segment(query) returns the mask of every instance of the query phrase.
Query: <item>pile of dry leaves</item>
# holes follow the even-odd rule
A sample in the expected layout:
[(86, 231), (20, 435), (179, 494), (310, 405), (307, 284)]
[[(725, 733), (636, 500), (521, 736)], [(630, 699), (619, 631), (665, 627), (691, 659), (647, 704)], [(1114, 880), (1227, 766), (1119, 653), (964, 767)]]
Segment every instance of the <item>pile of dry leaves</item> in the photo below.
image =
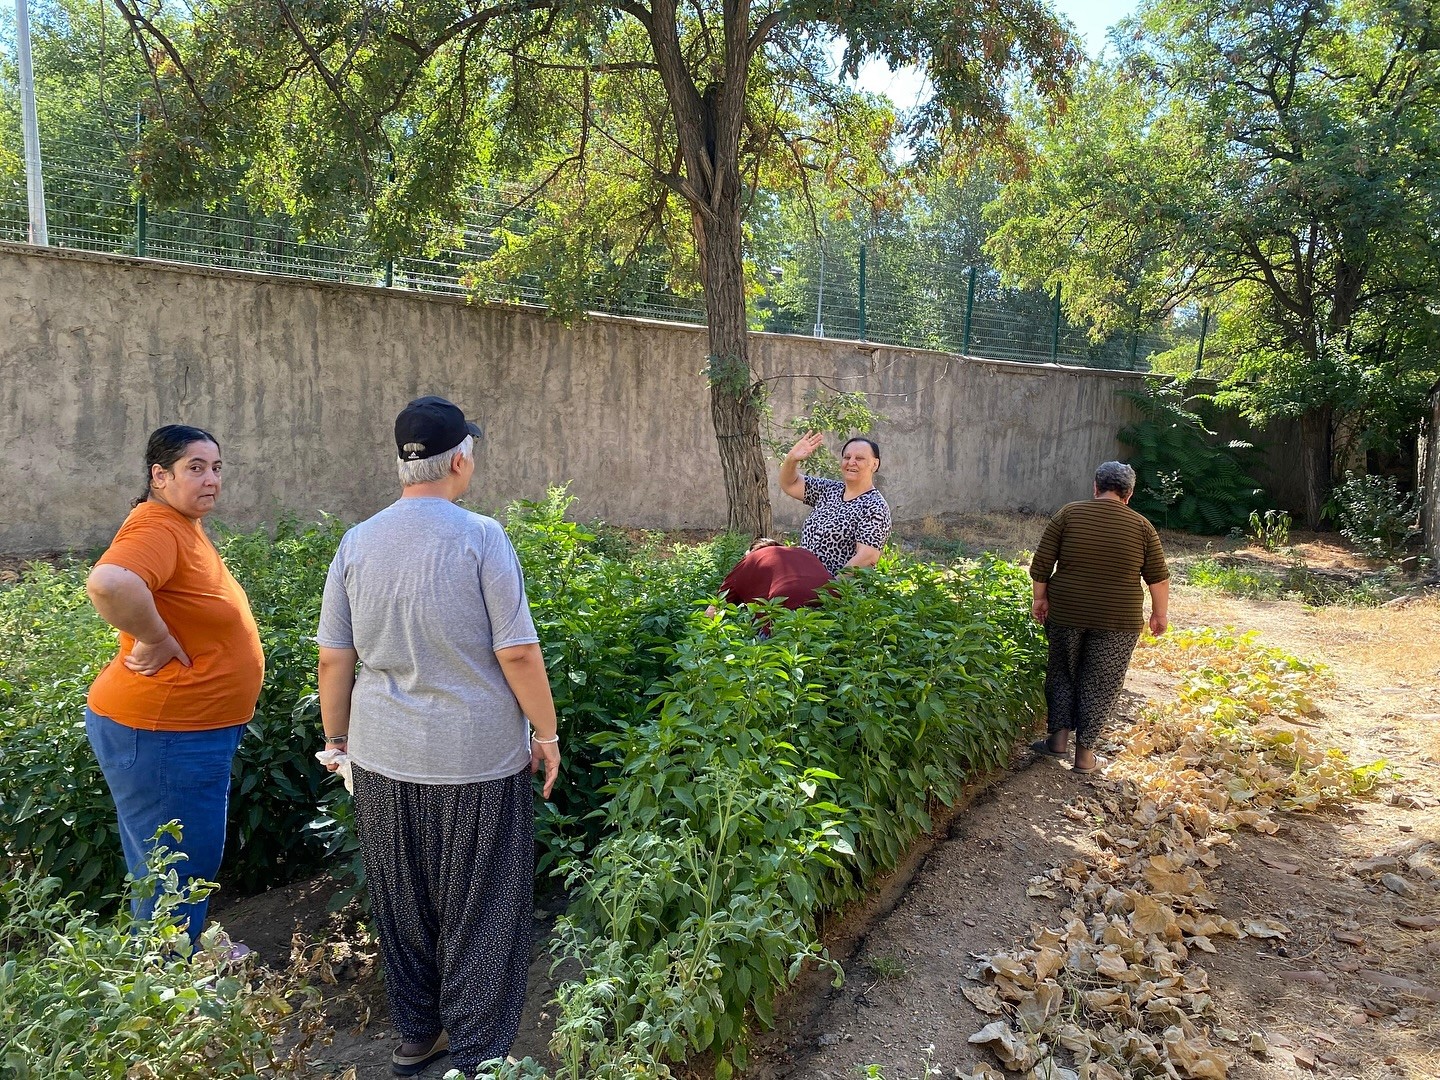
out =
[[(1312, 810), (1370, 789), (1384, 770), (1383, 764), (1356, 767), (1341, 752), (1318, 745), (1297, 721), (1315, 708), (1310, 695), (1328, 679), (1323, 670), (1241, 636), (1205, 630), (1183, 632), (1139, 650), (1136, 663), (1176, 672), (1182, 681), (1176, 702), (1146, 710), (1128, 733), (1126, 749), (1111, 763), (1096, 795), (1080, 798), (1064, 812), (1074, 820), (1096, 824), (1090, 840), (1099, 854), (1077, 859), (1030, 880), (1029, 896), (1068, 899), (1063, 927), (1043, 929), (1017, 952), (983, 956), (963, 994), (993, 1020), (969, 1040), (992, 1050), (1006, 1069), (1041, 1080), (1117, 1080), (1130, 1074), (1223, 1080), (1230, 1065), (1228, 1046), (1264, 1053), (1263, 1037), (1216, 1026), (1206, 970), (1196, 961), (1220, 937), (1285, 939), (1289, 928), (1273, 918), (1236, 922), (1219, 916), (1206, 879), (1239, 829), (1278, 832), (1275, 812)], [(970, 1080), (991, 1080), (1004, 1074), (982, 1064)], [(1059, 1064), (1060, 1050), (1068, 1051), (1074, 1067)]]

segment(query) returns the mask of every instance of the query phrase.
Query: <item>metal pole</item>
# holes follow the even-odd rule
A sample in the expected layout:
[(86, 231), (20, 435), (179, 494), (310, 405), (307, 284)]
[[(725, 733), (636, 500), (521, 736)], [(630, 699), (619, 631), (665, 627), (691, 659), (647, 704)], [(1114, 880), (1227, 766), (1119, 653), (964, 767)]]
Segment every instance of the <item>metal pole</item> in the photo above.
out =
[(1057, 283), (1054, 301), (1053, 315), (1052, 344), (1050, 358), (1050, 363), (1056, 363), (1058, 359), (1058, 351), (1061, 315), (1061, 286)]
[(1203, 361), (1206, 336), (1207, 335), (1210, 313), (1208, 309), (1202, 310), (1202, 322), (1195, 367), (1195, 373), (1200, 373)]
[(817, 295), (817, 313), (813, 333), (814, 337), (824, 337), (823, 316), (824, 259), (825, 254), (823, 234), (820, 238), (820, 264), (819, 283)]
[[(141, 190), (137, 194), (136, 217), (137, 234), (136, 239), (136, 254), (140, 257), (145, 257), (148, 250), (147, 233), (147, 205), (145, 193)], [(136, 140), (138, 145), (143, 131), (143, 115), (137, 106), (136, 123)]]
[[(394, 258), (392, 256), (387, 258), (384, 271), (384, 284), (386, 288), (392, 288), (394, 284)], [(394, 177), (394, 157), (392, 151), (387, 151), (387, 160), (389, 167), (387, 178), (388, 182), (393, 183)]]
[(1138, 327), (1132, 327), (1131, 331), (1130, 340), (1129, 366), (1132, 371), (1137, 369), (1138, 341)]
[(859, 337), (861, 341), (867, 340), (866, 315), (866, 245), (862, 242), (859, 248), (859, 284), (858, 293)]
[(17, 24), (17, 44), (19, 59), (22, 106), (22, 118), (28, 201), (29, 243), (48, 247), (48, 234), (34, 89), (27, 0), (16, 0)]
[(970, 356), (970, 349), (973, 307), (976, 279), (976, 268), (972, 265), (968, 271), (967, 298), (963, 326), (962, 355)]

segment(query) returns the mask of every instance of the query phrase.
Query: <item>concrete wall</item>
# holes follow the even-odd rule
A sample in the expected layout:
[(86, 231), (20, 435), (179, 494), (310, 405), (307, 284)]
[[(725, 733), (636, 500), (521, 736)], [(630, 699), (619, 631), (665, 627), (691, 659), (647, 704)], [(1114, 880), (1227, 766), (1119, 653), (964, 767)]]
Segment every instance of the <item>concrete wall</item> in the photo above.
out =
[[(0, 506), (0, 551), (21, 552), (105, 544), (144, 483), (143, 452), (147, 433), (165, 422), (187, 422), (213, 430), (222, 441), (227, 481), (217, 518), (246, 527), (274, 519), (281, 509), (358, 520), (394, 497), (392, 418), (405, 401), (424, 392), (450, 395), (486, 428), (471, 501), (482, 508), (542, 495), (548, 485), (571, 481), (579, 516), (654, 528), (722, 527), (726, 512), (708, 405), (704, 329), (603, 316), (569, 327), (533, 311), (427, 295), (0, 243), (0, 465), (6, 496)], [(1141, 384), (1134, 374), (964, 359), (937, 353), (774, 335), (755, 335), (752, 355), (759, 374), (771, 377), (776, 420), (795, 415), (818, 376), (869, 392), (890, 421), (878, 434), (884, 453), (879, 483), (899, 521), (952, 511), (1026, 508), (1045, 512), (1086, 494), (1094, 464), (1122, 453), (1114, 434), (1131, 415), (1114, 391)], [(798, 524), (801, 507), (771, 487), (778, 525)]]

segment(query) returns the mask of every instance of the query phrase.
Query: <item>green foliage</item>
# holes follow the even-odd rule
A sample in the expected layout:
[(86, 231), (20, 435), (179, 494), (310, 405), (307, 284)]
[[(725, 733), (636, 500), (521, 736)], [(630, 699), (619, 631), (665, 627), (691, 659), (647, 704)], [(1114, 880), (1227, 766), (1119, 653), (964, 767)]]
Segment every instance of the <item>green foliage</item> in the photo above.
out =
[(65, 894), (60, 880), (31, 870), (0, 883), (0, 1029), (6, 1033), (0, 1052), (0, 1073), (15, 1080), (90, 1080), (97, 1077), (157, 1076), (206, 1080), (215, 1076), (297, 1075), (300, 1059), (277, 1059), (274, 1043), (282, 1017), (293, 1009), (283, 998), (294, 992), (267, 984), (267, 977), (230, 962), (218, 927), (206, 931), (192, 956), (188, 935), (176, 922), (175, 907), (208, 891), (206, 883), (180, 890), (175, 869), (176, 857), (161, 846), (152, 857), (149, 875), (131, 884), (141, 895), (150, 895), (161, 886), (153, 919), (133, 922), (128, 907), (107, 920), (86, 909), (77, 896)]
[(1351, 581), (1313, 571), (1298, 557), (1294, 557), (1282, 573), (1260, 568), (1246, 568), (1207, 557), (1188, 562), (1184, 570), (1186, 582), (1198, 587), (1214, 589), (1227, 595), (1247, 599), (1290, 599), (1315, 607), (1334, 606), (1373, 607), (1384, 603), (1394, 593), (1382, 577), (1367, 576)]
[(1363, 553), (1373, 558), (1391, 559), (1401, 550), (1416, 527), (1418, 510), (1415, 497), (1401, 492), (1394, 477), (1347, 473), (1345, 481), (1334, 490), (1333, 498), (1341, 534)]
[(725, 535), (705, 544), (662, 550), (651, 544), (635, 548), (619, 546), (612, 535), (566, 520), (565, 514), (573, 500), (563, 488), (553, 488), (542, 501), (513, 503), (506, 515), (507, 530), (523, 566), (531, 609), (543, 650), (558, 714), (563, 718), (566, 758), (565, 779), (539, 814), (542, 868), (553, 867), (561, 857), (594, 844), (601, 823), (593, 814), (607, 802), (601, 791), (610, 758), (594, 736), (635, 724), (650, 705), (650, 696), (667, 671), (666, 650), (687, 631), (689, 613), (700, 600), (715, 593), (732, 564), (743, 554), (749, 538)]
[(1247, 534), (1250, 539), (1268, 551), (1276, 551), (1288, 543), (1290, 529), (1292, 522), (1290, 514), (1284, 511), (1269, 509), (1262, 512), (1258, 510), (1252, 511), (1249, 518)]
[(563, 953), (584, 965), (585, 978), (562, 989), (556, 1043), (568, 1079), (679, 1060), (694, 1050), (713, 1050), (725, 1069), (744, 1066), (744, 1024), (749, 1013), (770, 1024), (773, 998), (810, 958), (825, 962), (813, 935), (818, 914), (859, 896), (870, 879), (894, 866), (917, 835), (930, 827), (930, 802), (954, 802), (968, 776), (1000, 764), (1039, 711), (1042, 641), (1026, 614), (1028, 581), (1018, 568), (990, 560), (949, 570), (888, 555), (877, 571), (845, 579), (819, 609), (772, 610), (771, 637), (757, 640), (749, 617), (691, 618), (689, 633), (670, 650), (670, 672), (648, 714), (596, 740), (621, 766), (606, 793), (606, 833), (596, 850), (571, 869), (572, 905), (561, 929)]
[[(622, 543), (616, 533), (567, 522), (568, 494), (555, 488), (542, 501), (511, 506), (506, 526), (520, 556), (566, 740), (566, 777), (540, 815), (541, 868), (561, 867), (574, 898), (560, 929), (561, 953), (579, 962), (583, 975), (560, 989), (556, 1044), (566, 1078), (657, 1076), (694, 1051), (714, 1051), (722, 1077), (744, 1063), (746, 1021), (771, 1022), (774, 997), (808, 961), (829, 964), (815, 937), (819, 914), (858, 897), (930, 824), (930, 807), (955, 800), (969, 777), (1001, 764), (1041, 710), (1042, 636), (1028, 614), (1028, 576), (994, 559), (944, 568), (888, 553), (877, 570), (845, 576), (820, 608), (767, 610), (771, 636), (760, 640), (749, 612), (727, 607), (717, 619), (700, 613), (746, 541), (731, 535), (694, 547)], [(62, 892), (77, 881), (102, 902), (120, 867), (111, 805), (78, 722), (85, 686), (114, 641), (83, 600), (83, 565), (37, 568), (0, 595), (0, 630), (27, 644), (5, 658), (3, 752), (22, 767), (0, 771), (0, 841), (17, 880), (38, 866)], [(219, 547), (251, 598), (270, 661), (255, 724), (237, 765), (226, 878), (248, 889), (354, 856), (352, 807), (317, 764), (313, 636), (323, 579), (342, 527), (330, 521), (222, 537)], [(93, 916), (75, 916), (88, 932), (100, 933)], [(498, 1063), (499, 1075), (534, 1075)]]
[[(868, 434), (888, 419), (872, 408), (864, 392), (836, 392), (812, 388), (805, 396), (806, 412), (793, 418), (766, 441), (767, 448), (777, 460), (782, 460), (797, 440), (808, 432), (824, 432), (845, 440), (856, 434)], [(805, 461), (805, 472), (810, 475), (839, 478), (839, 460), (828, 447), (822, 445)]]
[(1153, 383), (1143, 392), (1123, 390), (1118, 393), (1137, 405), (1142, 419), (1120, 430), (1119, 439), (1134, 449), (1131, 463), (1137, 472), (1137, 483), (1131, 506), (1160, 526), (1205, 534), (1221, 534), (1246, 523), (1265, 493), (1246, 472), (1246, 459), (1253, 446), (1236, 440), (1224, 445), (1216, 444), (1214, 433), (1190, 404), (1200, 399), (1185, 397), (1181, 383)]
[(94, 612), (83, 589), (88, 566), (74, 561), (57, 568), (40, 562), (27, 567), (16, 584), (0, 588), (0, 633), (8, 645), (0, 655), (0, 864), (0, 876), (12, 876), (26, 866), (59, 879), (65, 892), (83, 888), (91, 897), (116, 893), (123, 871), (113, 805), (85, 735), (83, 710), (90, 683), (114, 650), (114, 633)]
[[(1206, 370), (1225, 378), (1224, 400), (1255, 420), (1307, 415), (1306, 469), (1322, 500), (1334, 465), (1349, 450), (1331, 434), (1352, 430), (1365, 446), (1387, 447), (1409, 438), (1436, 375), (1440, 319), (1432, 301), (1440, 284), (1440, 251), (1430, 219), (1440, 185), (1440, 68), (1435, 62), (1434, 4), (1412, 0), (1302, 0), (1267, 6), (1243, 0), (1147, 0), (1114, 38), (1115, 49), (1086, 72), (1068, 110), (1029, 117), (1024, 134), (1033, 167), (1017, 171), (990, 211), (998, 229), (989, 249), (1010, 280), (1031, 287), (1063, 285), (1067, 310), (1102, 330), (1205, 306), (1217, 312)], [(1319, 506), (1305, 507), (1312, 526)]]
[(232, 784), (230, 822), (225, 858), (225, 880), (244, 891), (257, 891), (310, 874), (333, 848), (337, 838), (311, 827), (318, 807), (343, 796), (314, 758), (320, 723), (315, 689), (318, 648), (314, 641), (325, 577), (345, 526), (328, 516), (321, 523), (302, 525), (292, 519), (281, 519), (272, 536), (265, 529), (247, 533), (222, 533), (218, 545), (221, 555), (247, 594), (258, 625), (266, 660), (264, 681), (254, 715), (237, 754)]

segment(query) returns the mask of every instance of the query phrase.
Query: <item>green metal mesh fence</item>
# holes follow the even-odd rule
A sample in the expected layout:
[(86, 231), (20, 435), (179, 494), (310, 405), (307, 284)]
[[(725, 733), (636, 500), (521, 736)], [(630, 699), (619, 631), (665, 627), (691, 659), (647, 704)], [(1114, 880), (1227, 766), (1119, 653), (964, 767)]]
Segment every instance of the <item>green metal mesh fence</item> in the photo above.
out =
[[(758, 329), (938, 350), (1000, 360), (1063, 363), (1122, 369), (1147, 369), (1149, 356), (1183, 345), (1187, 331), (1158, 327), (1097, 342), (1059, 317), (1052, 296), (1002, 288), (993, 269), (946, 262), (898, 267), (900, 256), (872, 242), (862, 277), (860, 250), (835, 250), (816, 240), (813, 250), (797, 252), (752, 305), (751, 321)], [(453, 294), (469, 293), (465, 270), (495, 251), (494, 229), (510, 208), (504, 191), (476, 190), (459, 234), (463, 239), (430, 255), (407, 256), (387, 263), (366, 248), (361, 220), (339, 222), (325, 242), (308, 240), (284, 217), (252, 213), (238, 196), (212, 206), (153, 208), (138, 200), (127, 162), (128, 145), (124, 129), (95, 130), (83, 153), (43, 162), (51, 245), (252, 271)], [(593, 311), (691, 323), (705, 322), (704, 302), (671, 292), (658, 268), (640, 286), (586, 305)], [(0, 239), (23, 241), (28, 233), (23, 171), (0, 169)], [(545, 298), (537, 282), (507, 281), (488, 298), (542, 304)]]

